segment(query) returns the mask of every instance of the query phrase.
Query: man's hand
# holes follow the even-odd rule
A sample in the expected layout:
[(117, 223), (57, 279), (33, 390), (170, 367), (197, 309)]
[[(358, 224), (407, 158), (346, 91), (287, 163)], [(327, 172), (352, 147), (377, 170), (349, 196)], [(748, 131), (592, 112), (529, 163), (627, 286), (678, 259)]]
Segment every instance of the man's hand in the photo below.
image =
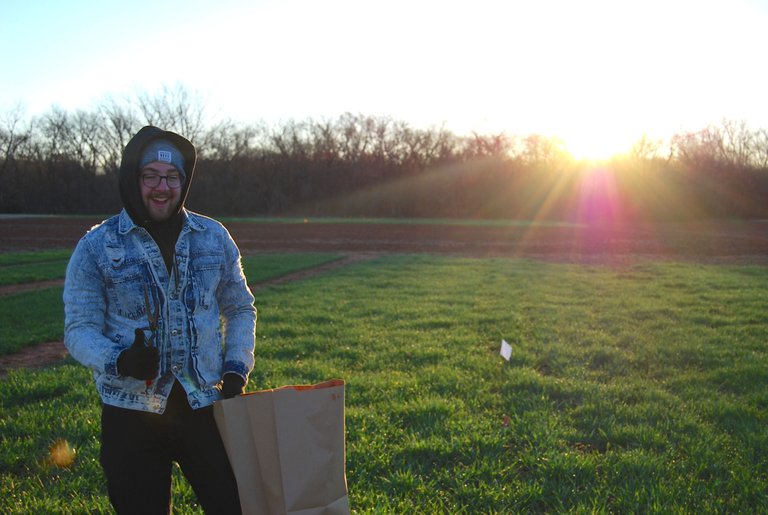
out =
[(122, 352), (119, 356), (117, 362), (117, 367), (118, 373), (122, 376), (128, 376), (143, 380), (150, 380), (155, 378), (159, 373), (159, 350), (155, 347), (149, 347), (145, 346), (144, 333), (141, 329), (136, 329), (134, 342), (131, 347)]
[(244, 391), (245, 382), (242, 377), (234, 373), (226, 373), (225, 372), (221, 389), (222, 395), (224, 399), (229, 399), (238, 395), (242, 395)]

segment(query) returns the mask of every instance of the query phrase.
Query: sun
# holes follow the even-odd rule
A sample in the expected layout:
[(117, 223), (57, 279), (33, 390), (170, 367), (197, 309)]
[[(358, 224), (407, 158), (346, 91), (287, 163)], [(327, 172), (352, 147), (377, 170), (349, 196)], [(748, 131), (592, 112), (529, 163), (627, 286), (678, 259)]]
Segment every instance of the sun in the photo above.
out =
[(585, 125), (558, 132), (558, 137), (562, 140), (566, 148), (573, 158), (580, 161), (604, 161), (628, 152), (637, 139), (630, 129), (618, 127), (611, 124), (605, 125)]

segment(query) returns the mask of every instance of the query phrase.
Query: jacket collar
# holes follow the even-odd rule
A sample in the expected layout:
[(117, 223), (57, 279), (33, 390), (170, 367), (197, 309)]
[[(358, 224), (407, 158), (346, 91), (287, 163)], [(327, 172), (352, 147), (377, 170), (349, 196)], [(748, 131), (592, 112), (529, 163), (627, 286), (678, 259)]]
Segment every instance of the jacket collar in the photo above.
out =
[(182, 213), (185, 218), (185, 225), (194, 230), (203, 231), (207, 228), (201, 222), (200, 216), (195, 216), (195, 214), (187, 211), (185, 207), (182, 211)]
[[(139, 227), (133, 220), (124, 207), (119, 214), (118, 223), (118, 230), (119, 234), (124, 235)], [(200, 222), (196, 216), (190, 216), (190, 212), (185, 209), (187, 208), (183, 208), (181, 213), (184, 218), (184, 223), (182, 229), (186, 226), (192, 230), (205, 231), (205, 226)]]

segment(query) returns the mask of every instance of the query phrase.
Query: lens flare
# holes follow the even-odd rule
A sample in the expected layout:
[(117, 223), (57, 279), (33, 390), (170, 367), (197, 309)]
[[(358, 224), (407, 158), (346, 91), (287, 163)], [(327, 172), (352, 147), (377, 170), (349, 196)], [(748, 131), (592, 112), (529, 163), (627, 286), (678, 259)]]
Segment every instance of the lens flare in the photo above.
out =
[(64, 439), (58, 439), (49, 447), (49, 460), (51, 464), (61, 468), (69, 468), (74, 462), (76, 455), (76, 450)]

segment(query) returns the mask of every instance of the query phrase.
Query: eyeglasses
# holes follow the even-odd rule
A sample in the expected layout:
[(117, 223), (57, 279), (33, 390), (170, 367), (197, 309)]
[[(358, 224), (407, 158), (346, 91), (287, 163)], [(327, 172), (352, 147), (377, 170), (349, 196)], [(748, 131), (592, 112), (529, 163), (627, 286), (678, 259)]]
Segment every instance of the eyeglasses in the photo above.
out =
[(162, 176), (154, 174), (143, 174), (141, 178), (143, 185), (149, 188), (154, 188), (158, 187), (163, 179), (165, 179), (167, 186), (172, 189), (176, 189), (180, 187), (182, 183), (182, 179), (180, 175), (174, 175)]

